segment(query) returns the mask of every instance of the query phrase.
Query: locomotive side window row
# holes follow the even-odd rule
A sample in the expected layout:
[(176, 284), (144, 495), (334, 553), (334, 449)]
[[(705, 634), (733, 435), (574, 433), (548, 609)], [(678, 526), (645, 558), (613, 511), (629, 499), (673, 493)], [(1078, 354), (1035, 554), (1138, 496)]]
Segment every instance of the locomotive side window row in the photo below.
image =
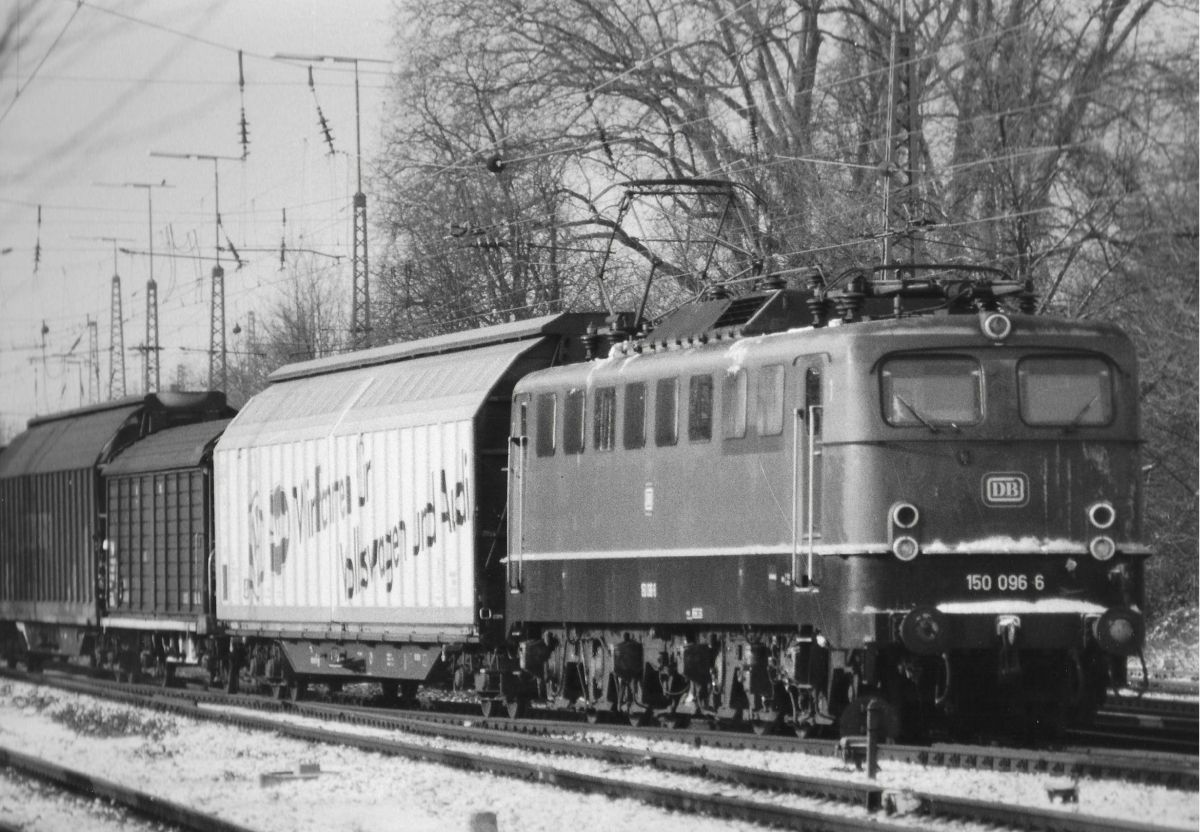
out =
[[(750, 372), (743, 368), (724, 374), (722, 382), (722, 434), (725, 439), (744, 439), (753, 413), (759, 436), (774, 436), (783, 433), (785, 409), (785, 367), (777, 363), (754, 370), (757, 386), (752, 400), (749, 394), (751, 385)], [(687, 392), (686, 427), (688, 442), (711, 442), (714, 426), (715, 381), (713, 374), (696, 374), (686, 378)], [(656, 380), (654, 390), (654, 440), (657, 447), (673, 446), (679, 443), (681, 407), (681, 379), (672, 377)], [(647, 439), (647, 383), (638, 381), (625, 384), (622, 388), (623, 401), (619, 410), (622, 427), (622, 447), (628, 450), (644, 449)], [(615, 449), (618, 415), (617, 386), (605, 386), (592, 389), (592, 447), (599, 452)], [(565, 454), (581, 454), (586, 446), (587, 392), (584, 388), (574, 388), (565, 392), (562, 417), (562, 446)], [(555, 453), (559, 418), (557, 393), (542, 393), (535, 398), (537, 456), (551, 456)]]

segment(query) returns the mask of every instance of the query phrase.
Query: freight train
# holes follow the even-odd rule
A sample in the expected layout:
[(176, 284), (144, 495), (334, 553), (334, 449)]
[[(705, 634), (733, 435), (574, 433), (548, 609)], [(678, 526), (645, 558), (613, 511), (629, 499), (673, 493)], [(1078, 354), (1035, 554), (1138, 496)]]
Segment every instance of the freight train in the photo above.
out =
[(36, 420), (0, 457), (0, 647), (10, 662), (68, 653), (133, 674), (197, 662), (230, 689), (250, 682), (298, 697), (312, 684), (378, 683), (388, 700), (413, 699), (421, 685), (473, 689), (484, 711), (518, 715), (537, 702), (636, 721), (689, 718), (740, 721), (760, 730), (861, 732), (868, 704), (880, 702), (889, 736), (1012, 722), (1042, 730), (1089, 719), (1143, 641), (1143, 538), (1139, 457), (1137, 364), (1129, 339), (1112, 325), (1034, 315), (1028, 286), (986, 269), (905, 266), (850, 270), (831, 282), (815, 270), (789, 283), (777, 277), (732, 297), (719, 288), (649, 324), (629, 314), (561, 314), (288, 365), (231, 420), (219, 393), (172, 401), (164, 394)]

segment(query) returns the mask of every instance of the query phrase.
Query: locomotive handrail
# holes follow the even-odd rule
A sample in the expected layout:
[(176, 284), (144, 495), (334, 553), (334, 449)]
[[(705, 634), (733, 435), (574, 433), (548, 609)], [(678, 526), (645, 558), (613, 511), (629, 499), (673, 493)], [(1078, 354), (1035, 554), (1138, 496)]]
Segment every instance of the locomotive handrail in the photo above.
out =
[[(806, 408), (794, 408), (792, 487), (792, 559), (791, 572), (793, 589), (797, 591), (810, 591), (816, 589), (815, 574), (815, 525), (814, 508), (815, 498), (816, 414), (822, 409), (820, 405), (811, 405)], [(801, 542), (799, 508), (802, 498), (804, 503), (804, 521), (807, 538), (807, 561), (803, 573), (800, 568)], [(801, 484), (799, 465), (800, 455), (801, 423), (805, 423), (805, 433), (807, 438), (805, 483)]]
[(508, 554), (506, 570), (509, 594), (521, 592), (523, 587), (523, 558), (525, 475), (525, 450), (528, 444), (528, 436), (509, 436), (508, 493), (514, 504), (509, 509), (509, 527), (507, 536)]

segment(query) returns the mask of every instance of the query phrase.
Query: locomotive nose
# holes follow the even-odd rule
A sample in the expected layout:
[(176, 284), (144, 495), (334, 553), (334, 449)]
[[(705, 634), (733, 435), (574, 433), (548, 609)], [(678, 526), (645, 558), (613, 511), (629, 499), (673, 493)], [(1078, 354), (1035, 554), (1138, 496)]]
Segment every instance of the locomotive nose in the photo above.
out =
[(1124, 608), (1114, 608), (1107, 611), (1092, 622), (1093, 633), (1102, 649), (1111, 654), (1119, 656), (1128, 656), (1136, 654), (1141, 648), (1144, 636), (1144, 621), (1140, 614), (1132, 610)]

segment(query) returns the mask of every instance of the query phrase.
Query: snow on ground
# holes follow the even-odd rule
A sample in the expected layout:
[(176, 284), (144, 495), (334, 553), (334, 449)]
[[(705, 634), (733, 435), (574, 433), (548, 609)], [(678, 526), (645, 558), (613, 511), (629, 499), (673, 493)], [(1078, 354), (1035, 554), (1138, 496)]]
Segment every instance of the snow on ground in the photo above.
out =
[[(760, 827), (667, 812), (632, 801), (568, 793), (546, 786), (354, 750), (337, 745), (315, 744), (168, 715), (151, 714), (73, 694), (16, 683), (0, 684), (0, 745), (39, 756), (109, 779), (141, 787), (169, 800), (217, 811), (223, 818), (261, 831), (328, 832), (335, 830), (467, 830), (475, 812), (495, 812), (500, 832), (534, 832), (598, 826), (610, 830), (653, 828), (657, 832), (712, 832)], [(922, 791), (1050, 808), (1045, 791), (1047, 776), (957, 771), (887, 763), (876, 782), (888, 789)], [(1062, 810), (1195, 829), (1200, 821), (1196, 792), (1087, 780), (1079, 782), (1080, 804)], [(688, 744), (602, 736), (579, 741), (612, 743), (660, 754), (690, 754), (773, 771), (866, 781), (866, 776), (829, 759), (795, 754), (693, 748)], [(0, 783), (0, 822), (30, 830), (75, 830), (95, 827), (68, 811), (56, 816), (41, 803), (12, 797), (9, 784)], [(672, 787), (688, 782), (674, 775), (576, 758), (555, 757), (538, 761), (605, 777), (623, 777)], [(531, 754), (371, 729), (341, 727), (337, 730), (464, 750), (480, 755), (531, 758)], [(258, 780), (263, 773), (295, 770), (299, 763), (319, 764), (320, 775), (264, 787)], [(817, 805), (800, 797), (738, 794), (801, 808)], [(906, 821), (922, 829), (922, 818), (912, 817)], [(288, 716), (286, 721), (317, 724), (310, 720)], [(840, 815), (862, 811), (838, 806)], [(714, 783), (714, 793), (733, 788)]]

